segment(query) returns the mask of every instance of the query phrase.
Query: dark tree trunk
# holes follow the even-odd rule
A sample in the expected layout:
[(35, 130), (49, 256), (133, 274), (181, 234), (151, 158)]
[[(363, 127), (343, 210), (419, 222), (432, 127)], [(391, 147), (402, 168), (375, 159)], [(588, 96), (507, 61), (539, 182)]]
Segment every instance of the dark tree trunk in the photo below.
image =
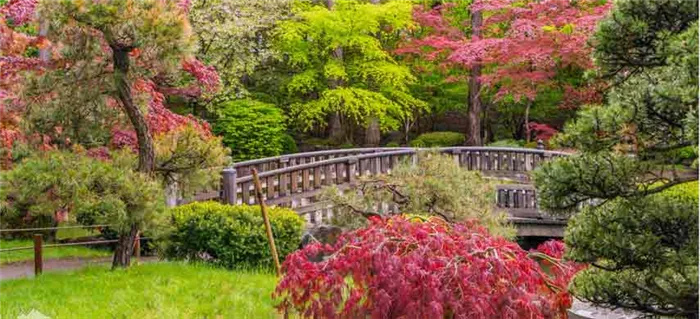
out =
[(120, 235), (115, 250), (113, 260), (112, 268), (127, 267), (130, 265), (131, 257), (134, 251), (134, 245), (136, 238), (138, 234), (138, 228), (135, 224), (130, 227), (129, 233)]
[[(467, 135), (466, 144), (472, 146), (480, 146), (483, 144), (481, 136), (481, 114), (482, 110), (480, 93), (481, 85), (479, 78), (481, 74), (481, 66), (477, 64), (471, 67), (469, 81), (469, 94), (467, 122)], [(482, 19), (482, 15), (481, 11), (477, 11), (471, 13), (471, 37), (480, 37), (481, 33)]]
[(524, 118), (524, 126), (526, 138), (526, 143), (529, 143), (531, 140), (531, 131), (529, 123), (529, 115), (532, 102), (529, 98), (526, 103), (525, 113)]
[[(138, 106), (134, 104), (130, 85), (128, 78), (130, 64), (128, 52), (132, 49), (118, 46), (112, 46), (113, 53), (114, 73), (114, 79), (118, 98), (136, 133), (139, 147), (139, 159), (138, 170), (148, 175), (152, 174), (155, 168), (155, 158), (153, 142), (144, 116)], [(133, 244), (139, 229), (136, 225), (131, 225), (129, 234), (120, 234), (113, 261), (112, 268), (123, 267), (128, 267), (133, 249)]]
[(368, 125), (365, 131), (365, 145), (370, 147), (379, 145), (381, 138), (380, 127), (378, 119), (375, 117), (371, 117), (368, 121)]

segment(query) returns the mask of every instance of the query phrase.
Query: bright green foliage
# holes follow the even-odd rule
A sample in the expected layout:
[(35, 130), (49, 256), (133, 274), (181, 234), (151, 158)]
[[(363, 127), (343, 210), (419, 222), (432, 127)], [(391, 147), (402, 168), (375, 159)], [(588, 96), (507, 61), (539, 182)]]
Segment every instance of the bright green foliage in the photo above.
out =
[(369, 118), (378, 118), (382, 130), (396, 129), (417, 111), (426, 106), (423, 102), (411, 96), (408, 85), (416, 80), (408, 68), (397, 63), (385, 49), (402, 29), (411, 27), (411, 3), (407, 1), (392, 1), (382, 4), (359, 3), (355, 1), (342, 0), (336, 2), (332, 10), (321, 4), (297, 7), (295, 19), (281, 22), (276, 32), (276, 49), (284, 54), (284, 61), (293, 73), (284, 86), (286, 91), (295, 102), (291, 104), (291, 113), (304, 130), (308, 130), (317, 125), (325, 125), (328, 114), (337, 112), (352, 123), (365, 127)]
[(242, 77), (253, 73), (257, 67), (273, 58), (274, 52), (271, 47), (270, 38), (274, 26), (280, 21), (291, 15), (291, 6), (292, 0), (194, 0), (189, 15), (189, 19), (192, 25), (193, 31), (197, 39), (197, 50), (196, 54), (200, 60), (215, 67), (222, 81), (223, 87), (219, 93), (217, 100), (223, 100), (237, 97), (247, 93), (241, 82)]
[[(334, 223), (339, 225), (354, 228), (365, 225), (365, 218), (376, 215), (385, 216), (392, 214), (391, 205), (397, 205), (399, 213), (419, 215), (438, 216), (450, 221), (462, 221), (476, 219), (493, 234), (509, 237), (514, 235), (513, 229), (505, 223), (505, 215), (493, 211), (494, 187), (493, 183), (483, 177), (479, 172), (464, 170), (449, 156), (432, 153), (420, 153), (417, 166), (405, 161), (393, 168), (391, 174), (386, 175), (361, 177), (354, 191), (341, 192), (335, 187), (327, 188), (323, 196), (333, 202), (335, 208)], [(389, 203), (388, 208), (382, 203)]]
[(259, 318), (277, 318), (277, 313), (271, 296), (278, 279), (271, 273), (253, 270), (233, 271), (189, 263), (149, 263), (111, 272), (105, 267), (95, 266), (73, 271), (48, 272), (36, 278), (25, 278), (0, 282), (4, 298), (0, 298), (0, 315), (4, 318), (17, 318), (33, 309), (53, 319), (102, 318)]
[[(173, 209), (171, 220), (174, 230), (166, 239), (164, 253), (168, 258), (207, 261), (227, 268), (248, 267), (272, 267), (273, 263), (260, 209), (258, 206), (249, 206), (245, 205), (235, 206), (225, 205), (214, 202), (191, 203)], [(268, 211), (277, 249), (281, 260), (298, 248), (304, 227), (304, 221), (293, 210), (284, 208), (272, 208)]]
[(298, 147), (296, 143), (296, 142), (292, 136), (288, 134), (284, 134), (281, 141), (282, 147), (282, 153), (285, 154), (289, 154), (298, 152)]
[(565, 238), (571, 260), (591, 263), (592, 267), (575, 278), (573, 287), (576, 295), (599, 306), (636, 309), (653, 315), (670, 315), (698, 318), (698, 213), (697, 166), (689, 165), (697, 155), (698, 55), (698, 1), (643, 1), (621, 0), (616, 2), (610, 17), (602, 21), (595, 36), (595, 56), (602, 71), (616, 82), (609, 93), (606, 105), (589, 107), (581, 111), (577, 120), (566, 125), (564, 134), (557, 138), (558, 144), (579, 148), (580, 154), (546, 163), (534, 173), (540, 207), (551, 212), (567, 212), (580, 211), (570, 222)]
[(214, 133), (223, 137), (223, 143), (231, 149), (234, 160), (239, 161), (280, 155), (284, 151), (285, 143), (289, 143), (286, 132), (285, 118), (281, 110), (273, 105), (248, 99), (225, 102), (218, 108), (218, 118), (213, 128)]
[[(136, 225), (143, 230), (152, 230), (161, 224), (164, 211), (164, 203), (163, 192), (160, 184), (128, 167), (119, 166), (82, 155), (67, 152), (51, 151), (23, 161), (12, 170), (2, 174), (3, 186), (0, 190), (0, 208), (2, 228), (12, 228), (18, 225), (28, 225), (47, 226), (55, 224), (59, 219), (76, 220), (88, 215), (93, 222), (100, 224), (111, 224), (118, 233), (128, 232), (131, 225)], [(64, 212), (68, 215), (61, 217)]]
[(431, 132), (422, 134), (410, 142), (410, 146), (415, 147), (441, 147), (460, 146), (465, 144), (465, 138), (464, 134), (456, 132)]
[(492, 147), (509, 147), (516, 148), (523, 147), (524, 143), (524, 141), (520, 141), (511, 139), (506, 139), (502, 140), (499, 140), (488, 144), (487, 146)]

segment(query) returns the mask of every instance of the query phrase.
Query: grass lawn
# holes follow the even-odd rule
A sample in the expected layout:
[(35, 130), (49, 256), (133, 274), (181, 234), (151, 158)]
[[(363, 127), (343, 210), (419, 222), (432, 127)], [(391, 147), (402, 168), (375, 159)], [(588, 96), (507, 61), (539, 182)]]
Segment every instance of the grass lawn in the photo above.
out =
[[(102, 249), (95, 249), (84, 246), (66, 246), (62, 247), (48, 247), (43, 249), (43, 259), (52, 259), (72, 257), (90, 258), (91, 257), (102, 257), (111, 256), (112, 252), (110, 250)], [(33, 248), (29, 250), (24, 250), (4, 252), (0, 252), (0, 264), (29, 260), (33, 260), (34, 256)], [(3, 249), (19, 247), (33, 247), (33, 240), (0, 240), (0, 249)]]
[(232, 271), (201, 265), (164, 262), (137, 265), (125, 270), (112, 271), (105, 267), (90, 267), (76, 271), (45, 274), (36, 279), (19, 279), (0, 282), (0, 318), (15, 318), (34, 309), (54, 319), (61, 318), (281, 318), (273, 307), (271, 294), (276, 284), (276, 276), (264, 272), (244, 271)]

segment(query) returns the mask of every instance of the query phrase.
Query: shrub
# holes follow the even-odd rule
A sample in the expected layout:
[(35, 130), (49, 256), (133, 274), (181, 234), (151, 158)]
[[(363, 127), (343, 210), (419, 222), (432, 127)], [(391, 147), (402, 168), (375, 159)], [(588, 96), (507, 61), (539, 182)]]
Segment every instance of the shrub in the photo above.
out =
[(282, 153), (285, 154), (289, 154), (298, 152), (298, 147), (296, 143), (296, 142), (292, 136), (288, 134), (284, 134), (282, 138)]
[(330, 187), (322, 194), (322, 198), (333, 203), (334, 213), (333, 223), (347, 229), (366, 225), (366, 216), (387, 216), (393, 213), (384, 209), (384, 203), (398, 206), (398, 212), (409, 214), (438, 216), (452, 222), (476, 219), (493, 234), (508, 237), (514, 234), (514, 229), (506, 225), (505, 214), (494, 213), (494, 185), (482, 176), (480, 172), (464, 170), (450, 156), (427, 152), (419, 152), (417, 165), (407, 162), (400, 163), (393, 168), (391, 174), (375, 176), (364, 176), (359, 178), (355, 190), (340, 192), (337, 187)]
[(508, 147), (519, 148), (523, 147), (525, 143), (522, 141), (511, 139), (506, 139), (502, 140), (499, 140), (491, 143), (486, 146), (497, 147)]
[[(282, 302), (277, 306), (281, 310), (291, 309), (307, 317), (320, 318), (564, 318), (572, 300), (567, 290), (569, 279), (582, 267), (577, 264), (561, 262), (555, 258), (562, 256), (563, 245), (546, 245), (542, 252), (526, 252), (515, 243), (491, 235), (483, 228), (472, 222), (452, 224), (434, 218), (421, 222), (410, 221), (403, 217), (398, 216), (383, 220), (376, 217), (368, 227), (342, 235), (334, 246), (314, 243), (290, 255), (283, 264), (285, 273), (273, 295)], [(329, 254), (329, 258), (320, 262), (310, 262), (309, 258), (319, 253)], [(538, 262), (542, 258), (552, 265), (550, 273), (545, 272)]]
[(388, 143), (384, 146), (387, 147), (400, 147), (400, 144), (397, 142), (393, 141)]
[[(214, 202), (202, 202), (184, 205), (173, 209), (171, 222), (175, 230), (166, 238), (164, 250), (165, 256), (171, 258), (203, 261), (229, 268), (250, 267), (273, 267), (272, 259), (260, 210), (258, 206), (241, 205), (237, 206), (225, 205)], [(293, 251), (299, 246), (305, 222), (292, 209), (280, 208), (269, 208), (270, 221), (279, 255), (283, 258)]]
[[(62, 221), (76, 221), (114, 225), (112, 229), (121, 234), (127, 232), (134, 225), (141, 230), (151, 230), (161, 225), (164, 209), (163, 191), (160, 184), (153, 179), (134, 171), (130, 168), (99, 160), (80, 154), (57, 151), (51, 151), (26, 159), (13, 169), (2, 174), (3, 185), (0, 189), (0, 218), (2, 227), (52, 226)], [(47, 233), (49, 240), (54, 238), (55, 232)]]
[(462, 133), (452, 132), (446, 132), (435, 132), (425, 133), (420, 135), (415, 139), (410, 142), (410, 146), (415, 147), (446, 147), (463, 145), (465, 141), (465, 137)]
[(219, 106), (217, 121), (212, 130), (215, 134), (223, 136), (223, 143), (232, 150), (232, 156), (235, 161), (239, 161), (279, 155), (283, 153), (286, 128), (284, 123), (285, 118), (281, 110), (273, 105), (247, 99), (226, 102)]

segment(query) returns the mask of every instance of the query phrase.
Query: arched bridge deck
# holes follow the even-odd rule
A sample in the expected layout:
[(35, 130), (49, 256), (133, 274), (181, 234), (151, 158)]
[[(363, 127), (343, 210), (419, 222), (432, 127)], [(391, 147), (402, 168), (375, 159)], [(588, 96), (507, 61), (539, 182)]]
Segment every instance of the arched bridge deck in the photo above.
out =
[[(290, 207), (306, 218), (310, 225), (326, 222), (332, 215), (332, 205), (317, 199), (323, 187), (335, 185), (342, 189), (350, 189), (359, 176), (391, 173), (393, 166), (402, 161), (418, 161), (417, 153), (422, 149), (412, 148), (358, 148), (293, 154), (241, 162), (223, 170), (222, 175), (222, 186), (218, 189), (198, 194), (189, 200), (179, 200), (179, 205), (189, 201), (218, 200), (232, 204), (256, 204), (251, 173), (252, 168), (258, 169), (266, 204)], [(460, 166), (469, 170), (478, 170), (487, 176), (509, 180), (510, 182), (497, 186), (497, 207), (508, 212), (511, 221), (517, 226), (519, 236), (536, 236), (561, 237), (566, 221), (548, 216), (539, 211), (534, 187), (530, 183), (529, 173), (543, 162), (556, 157), (567, 156), (567, 153), (534, 149), (489, 147), (449, 147), (434, 149), (439, 152), (451, 155)]]

